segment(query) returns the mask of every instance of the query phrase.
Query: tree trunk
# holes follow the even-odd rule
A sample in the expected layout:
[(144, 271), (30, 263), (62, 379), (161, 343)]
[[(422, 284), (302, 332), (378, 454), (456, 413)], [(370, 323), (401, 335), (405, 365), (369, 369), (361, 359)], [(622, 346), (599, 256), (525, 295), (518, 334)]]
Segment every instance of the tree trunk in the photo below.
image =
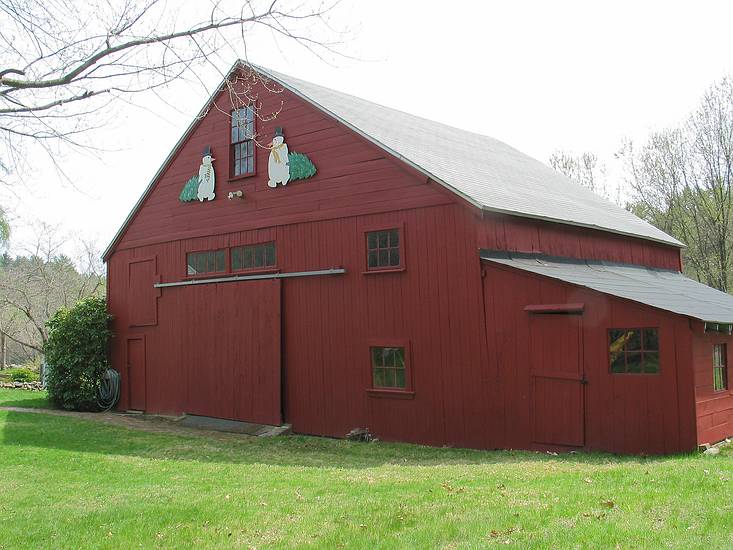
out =
[(4, 333), (0, 331), (0, 369), (4, 369), (7, 368), (7, 340)]

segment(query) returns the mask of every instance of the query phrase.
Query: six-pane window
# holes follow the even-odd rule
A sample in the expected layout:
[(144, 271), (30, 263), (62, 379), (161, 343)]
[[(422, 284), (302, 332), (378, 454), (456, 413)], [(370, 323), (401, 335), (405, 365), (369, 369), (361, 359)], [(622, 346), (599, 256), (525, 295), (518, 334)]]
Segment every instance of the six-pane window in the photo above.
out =
[(367, 245), (367, 265), (368, 269), (394, 268), (401, 266), (400, 237), (400, 231), (397, 229), (373, 231), (366, 233)]
[(194, 275), (217, 272), (222, 272), (226, 271), (225, 254), (225, 250), (220, 250), (212, 251), (192, 252), (187, 254), (187, 275)]
[(727, 364), (727, 344), (715, 344), (713, 347), (713, 385), (715, 391), (722, 391), (728, 389)]
[(258, 244), (232, 248), (231, 253), (232, 270), (240, 270), (273, 267), (276, 265), (276, 250), (274, 242)]
[(403, 347), (371, 347), (372, 375), (373, 388), (384, 388), (405, 389), (407, 386), (406, 382), (405, 351)]
[(659, 372), (659, 343), (658, 328), (636, 328), (634, 329), (612, 329), (608, 330), (609, 342), (610, 372), (618, 374), (624, 373), (639, 374), (654, 374)]
[(246, 175), (255, 173), (255, 144), (254, 146), (255, 121), (254, 108), (250, 106), (232, 111), (231, 121), (232, 175), (237, 176)]

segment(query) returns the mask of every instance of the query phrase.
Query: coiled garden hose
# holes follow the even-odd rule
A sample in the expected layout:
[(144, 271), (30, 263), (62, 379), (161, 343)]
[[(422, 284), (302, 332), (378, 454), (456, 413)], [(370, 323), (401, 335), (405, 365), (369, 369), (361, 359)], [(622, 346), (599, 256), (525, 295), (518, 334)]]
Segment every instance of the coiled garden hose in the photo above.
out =
[(97, 403), (102, 411), (107, 411), (114, 407), (118, 401), (120, 396), (120, 375), (115, 369), (107, 369), (101, 378), (98, 390), (98, 398)]

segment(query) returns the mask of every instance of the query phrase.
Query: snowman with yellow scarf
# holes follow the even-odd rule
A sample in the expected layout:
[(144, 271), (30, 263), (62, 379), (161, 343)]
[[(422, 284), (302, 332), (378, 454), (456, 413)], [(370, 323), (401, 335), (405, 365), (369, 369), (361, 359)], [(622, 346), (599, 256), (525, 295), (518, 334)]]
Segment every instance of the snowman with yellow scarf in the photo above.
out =
[(290, 177), (289, 156), (288, 147), (284, 140), (283, 131), (281, 127), (277, 127), (271, 143), (268, 164), (268, 178), (269, 176), (268, 187), (275, 188), (279, 182), (284, 186), (288, 183)]

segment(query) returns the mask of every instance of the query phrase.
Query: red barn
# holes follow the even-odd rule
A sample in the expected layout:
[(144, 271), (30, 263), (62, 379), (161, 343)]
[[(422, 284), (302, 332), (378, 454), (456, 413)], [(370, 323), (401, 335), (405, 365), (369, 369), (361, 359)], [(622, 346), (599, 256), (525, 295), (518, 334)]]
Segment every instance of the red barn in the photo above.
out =
[(282, 74), (237, 64), (176, 145), (107, 249), (109, 310), (115, 318), (111, 361), (122, 377), (121, 408), (158, 413), (199, 415), (270, 424), (290, 423), (296, 433), (341, 437), (355, 427), (365, 427), (384, 440), (481, 448), (584, 449), (631, 453), (667, 453), (690, 450), (733, 434), (733, 400), (727, 374), (733, 322), (733, 298), (681, 275), (680, 242), (502, 142), (417, 117)]

